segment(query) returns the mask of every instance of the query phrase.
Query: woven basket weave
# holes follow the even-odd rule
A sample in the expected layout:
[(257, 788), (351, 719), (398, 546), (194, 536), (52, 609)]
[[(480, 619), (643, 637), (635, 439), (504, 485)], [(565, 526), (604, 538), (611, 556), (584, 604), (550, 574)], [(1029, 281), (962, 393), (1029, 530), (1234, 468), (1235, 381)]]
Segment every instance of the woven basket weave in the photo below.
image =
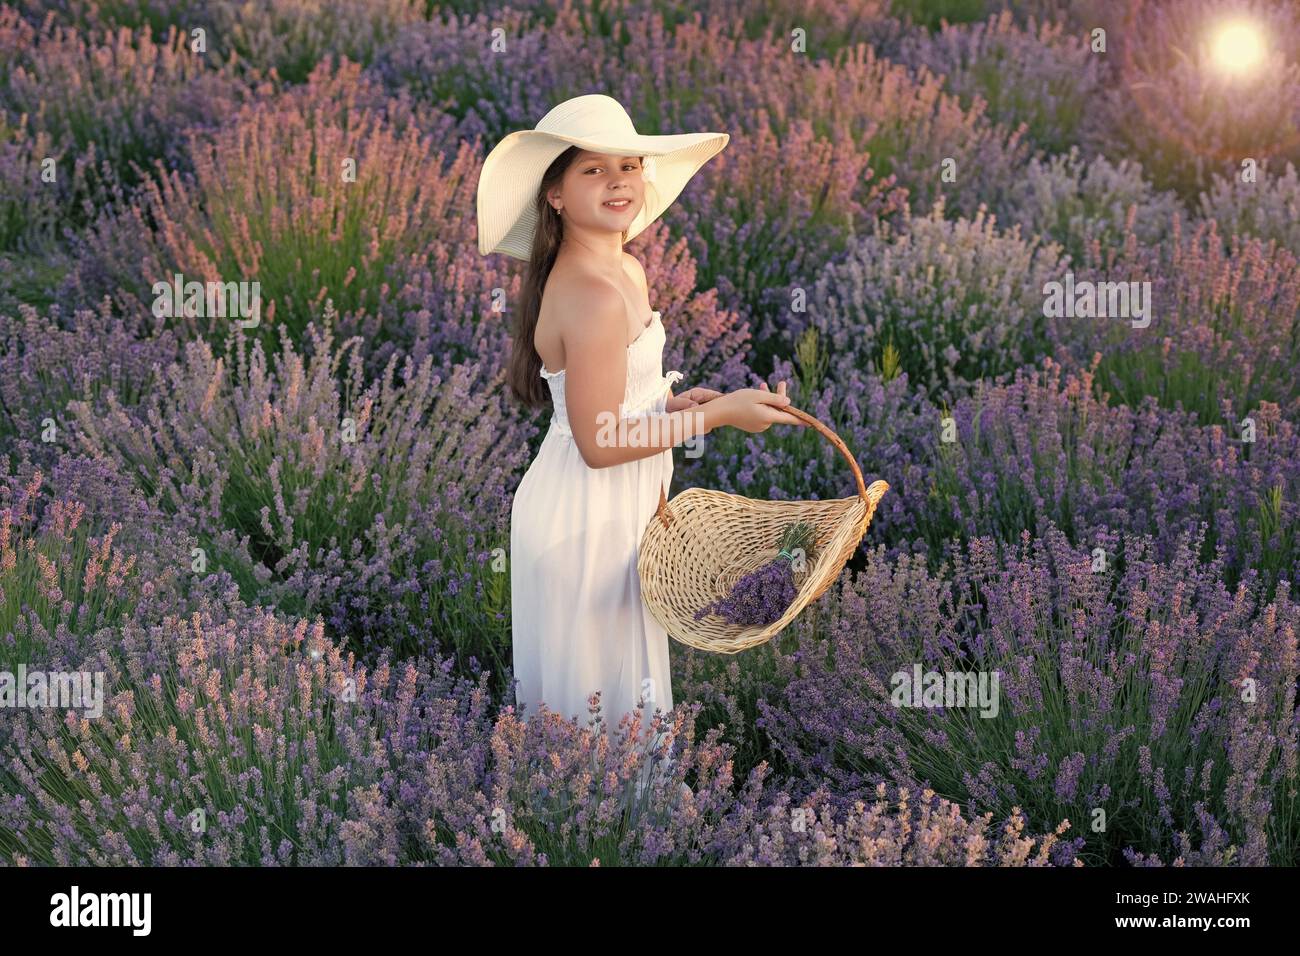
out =
[[(890, 486), (881, 479), (866, 487), (859, 467), (840, 437), (815, 418), (789, 405), (781, 409), (815, 428), (839, 450), (852, 468), (859, 494), (844, 499), (783, 501), (757, 500), (720, 491), (694, 488), (682, 492), (669, 503), (662, 487), (658, 509), (643, 533), (637, 565), (643, 601), (673, 639), (701, 650), (732, 654), (757, 646), (779, 633), (807, 606), (831, 586), (865, 534), (877, 504)], [(721, 616), (710, 614), (697, 621), (693, 615), (700, 608), (727, 595), (737, 580), (778, 556), (777, 543), (786, 526), (799, 519), (813, 524), (815, 532), (813, 555), (794, 576), (797, 595), (783, 615), (767, 627), (748, 627), (729, 623)]]

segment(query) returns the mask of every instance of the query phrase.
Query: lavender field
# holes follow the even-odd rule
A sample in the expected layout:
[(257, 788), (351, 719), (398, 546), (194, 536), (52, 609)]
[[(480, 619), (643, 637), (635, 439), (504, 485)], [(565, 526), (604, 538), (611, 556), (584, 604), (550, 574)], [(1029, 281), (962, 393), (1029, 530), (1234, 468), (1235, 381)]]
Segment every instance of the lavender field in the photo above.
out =
[[(1300, 7), (1286, 0), (482, 0), (0, 0), (0, 863), (7, 865), (356, 865), (1279, 866), (1300, 864), (1300, 602), (1300, 158)], [(523, 263), (477, 252), (475, 193), (484, 157), (508, 131), (533, 127), (559, 101), (595, 91), (617, 98), (644, 134), (726, 130), (732, 141), (632, 244), (668, 333), (662, 365), (720, 392), (788, 381), (792, 400), (841, 436), (867, 478), (891, 485), (838, 582), (772, 642), (736, 655), (707, 654), (672, 641), (672, 712), (592, 713), (618, 734), (513, 707), (509, 546), (512, 497), (551, 419), (514, 401), (503, 382)], [(853, 496), (855, 480), (835, 448), (812, 430), (781, 426), (759, 434), (720, 428), (697, 459), (677, 453), (672, 494), (694, 486), (783, 501)], [(897, 674), (997, 675), (991, 707), (898, 696)], [(655, 720), (670, 733), (675, 760), (662, 783), (632, 798), (643, 757), (622, 735)], [(184, 290), (187, 281), (258, 284), (260, 309), (213, 309)], [(55, 674), (95, 674), (102, 707), (58, 704)]]

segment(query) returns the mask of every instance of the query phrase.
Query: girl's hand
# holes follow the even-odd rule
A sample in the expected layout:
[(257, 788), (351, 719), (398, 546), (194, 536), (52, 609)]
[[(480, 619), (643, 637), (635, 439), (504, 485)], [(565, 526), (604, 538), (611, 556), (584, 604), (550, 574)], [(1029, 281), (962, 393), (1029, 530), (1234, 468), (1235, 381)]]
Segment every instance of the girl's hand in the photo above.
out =
[(718, 391), (701, 387), (695, 387), (675, 396), (670, 396), (666, 402), (666, 412), (672, 412), (689, 408), (721, 397), (722, 393)]
[(717, 400), (718, 418), (720, 424), (730, 425), (751, 433), (764, 431), (773, 424), (803, 425), (804, 421), (779, 410), (791, 403), (786, 393), (785, 382), (780, 382), (777, 392), (770, 391), (764, 382), (759, 389), (741, 389), (730, 393)]

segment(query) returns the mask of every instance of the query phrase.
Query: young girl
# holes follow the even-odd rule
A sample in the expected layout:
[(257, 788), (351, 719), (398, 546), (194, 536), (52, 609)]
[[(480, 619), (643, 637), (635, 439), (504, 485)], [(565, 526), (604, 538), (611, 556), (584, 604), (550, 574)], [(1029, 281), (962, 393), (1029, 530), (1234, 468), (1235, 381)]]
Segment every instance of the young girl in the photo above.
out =
[[(512, 635), (517, 707), (527, 719), (542, 702), (568, 719), (589, 720), (589, 698), (598, 693), (604, 729), (617, 726), (643, 704), (642, 727), (646, 731), (657, 708), (666, 713), (673, 707), (666, 631), (642, 603), (637, 566), (640, 539), (673, 475), (672, 447), (724, 424), (759, 433), (775, 423), (802, 424), (780, 409), (789, 403), (783, 381), (775, 394), (764, 387), (723, 394), (699, 386), (674, 397), (670, 388), (682, 373), (661, 371), (665, 334), (660, 312), (650, 308), (645, 272), (623, 245), (661, 215), (699, 168), (728, 143), (728, 134), (639, 135), (621, 104), (606, 95), (587, 95), (560, 103), (534, 129), (511, 133), (487, 156), (478, 188), (480, 252), (503, 252), (528, 261), (507, 376), (513, 395), (530, 405), (554, 404), (548, 433), (514, 496), (511, 524)], [(649, 414), (663, 416), (658, 427), (610, 441), (611, 424)]]

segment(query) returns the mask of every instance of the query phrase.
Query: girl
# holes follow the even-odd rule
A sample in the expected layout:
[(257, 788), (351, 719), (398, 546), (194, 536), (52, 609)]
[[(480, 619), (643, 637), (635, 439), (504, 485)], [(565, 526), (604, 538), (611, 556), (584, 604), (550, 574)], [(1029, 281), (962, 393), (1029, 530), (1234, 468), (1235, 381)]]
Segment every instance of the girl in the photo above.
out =
[[(725, 424), (759, 433), (775, 423), (802, 424), (780, 409), (789, 403), (783, 381), (776, 392), (745, 388), (726, 395), (699, 386), (674, 397), (670, 385), (683, 377), (677, 370), (663, 375), (661, 364), (665, 335), (659, 311), (650, 309), (644, 270), (622, 246), (660, 216), (699, 168), (727, 144), (727, 133), (649, 136), (637, 134), (622, 104), (605, 95), (584, 95), (559, 104), (536, 127), (506, 136), (486, 159), (478, 186), (479, 252), (503, 252), (528, 261), (507, 376), (512, 393), (525, 404), (542, 405), (548, 396), (555, 407), (548, 432), (514, 497), (511, 522), (512, 638), (517, 708), (526, 718), (544, 703), (565, 717), (586, 720), (594, 694), (607, 726), (617, 726), (643, 706), (641, 726), (647, 729), (655, 710), (672, 710), (667, 634), (642, 602), (636, 565), (640, 538), (672, 478), (675, 445)], [(656, 414), (662, 427), (644, 430), (631, 442), (618, 423)]]

